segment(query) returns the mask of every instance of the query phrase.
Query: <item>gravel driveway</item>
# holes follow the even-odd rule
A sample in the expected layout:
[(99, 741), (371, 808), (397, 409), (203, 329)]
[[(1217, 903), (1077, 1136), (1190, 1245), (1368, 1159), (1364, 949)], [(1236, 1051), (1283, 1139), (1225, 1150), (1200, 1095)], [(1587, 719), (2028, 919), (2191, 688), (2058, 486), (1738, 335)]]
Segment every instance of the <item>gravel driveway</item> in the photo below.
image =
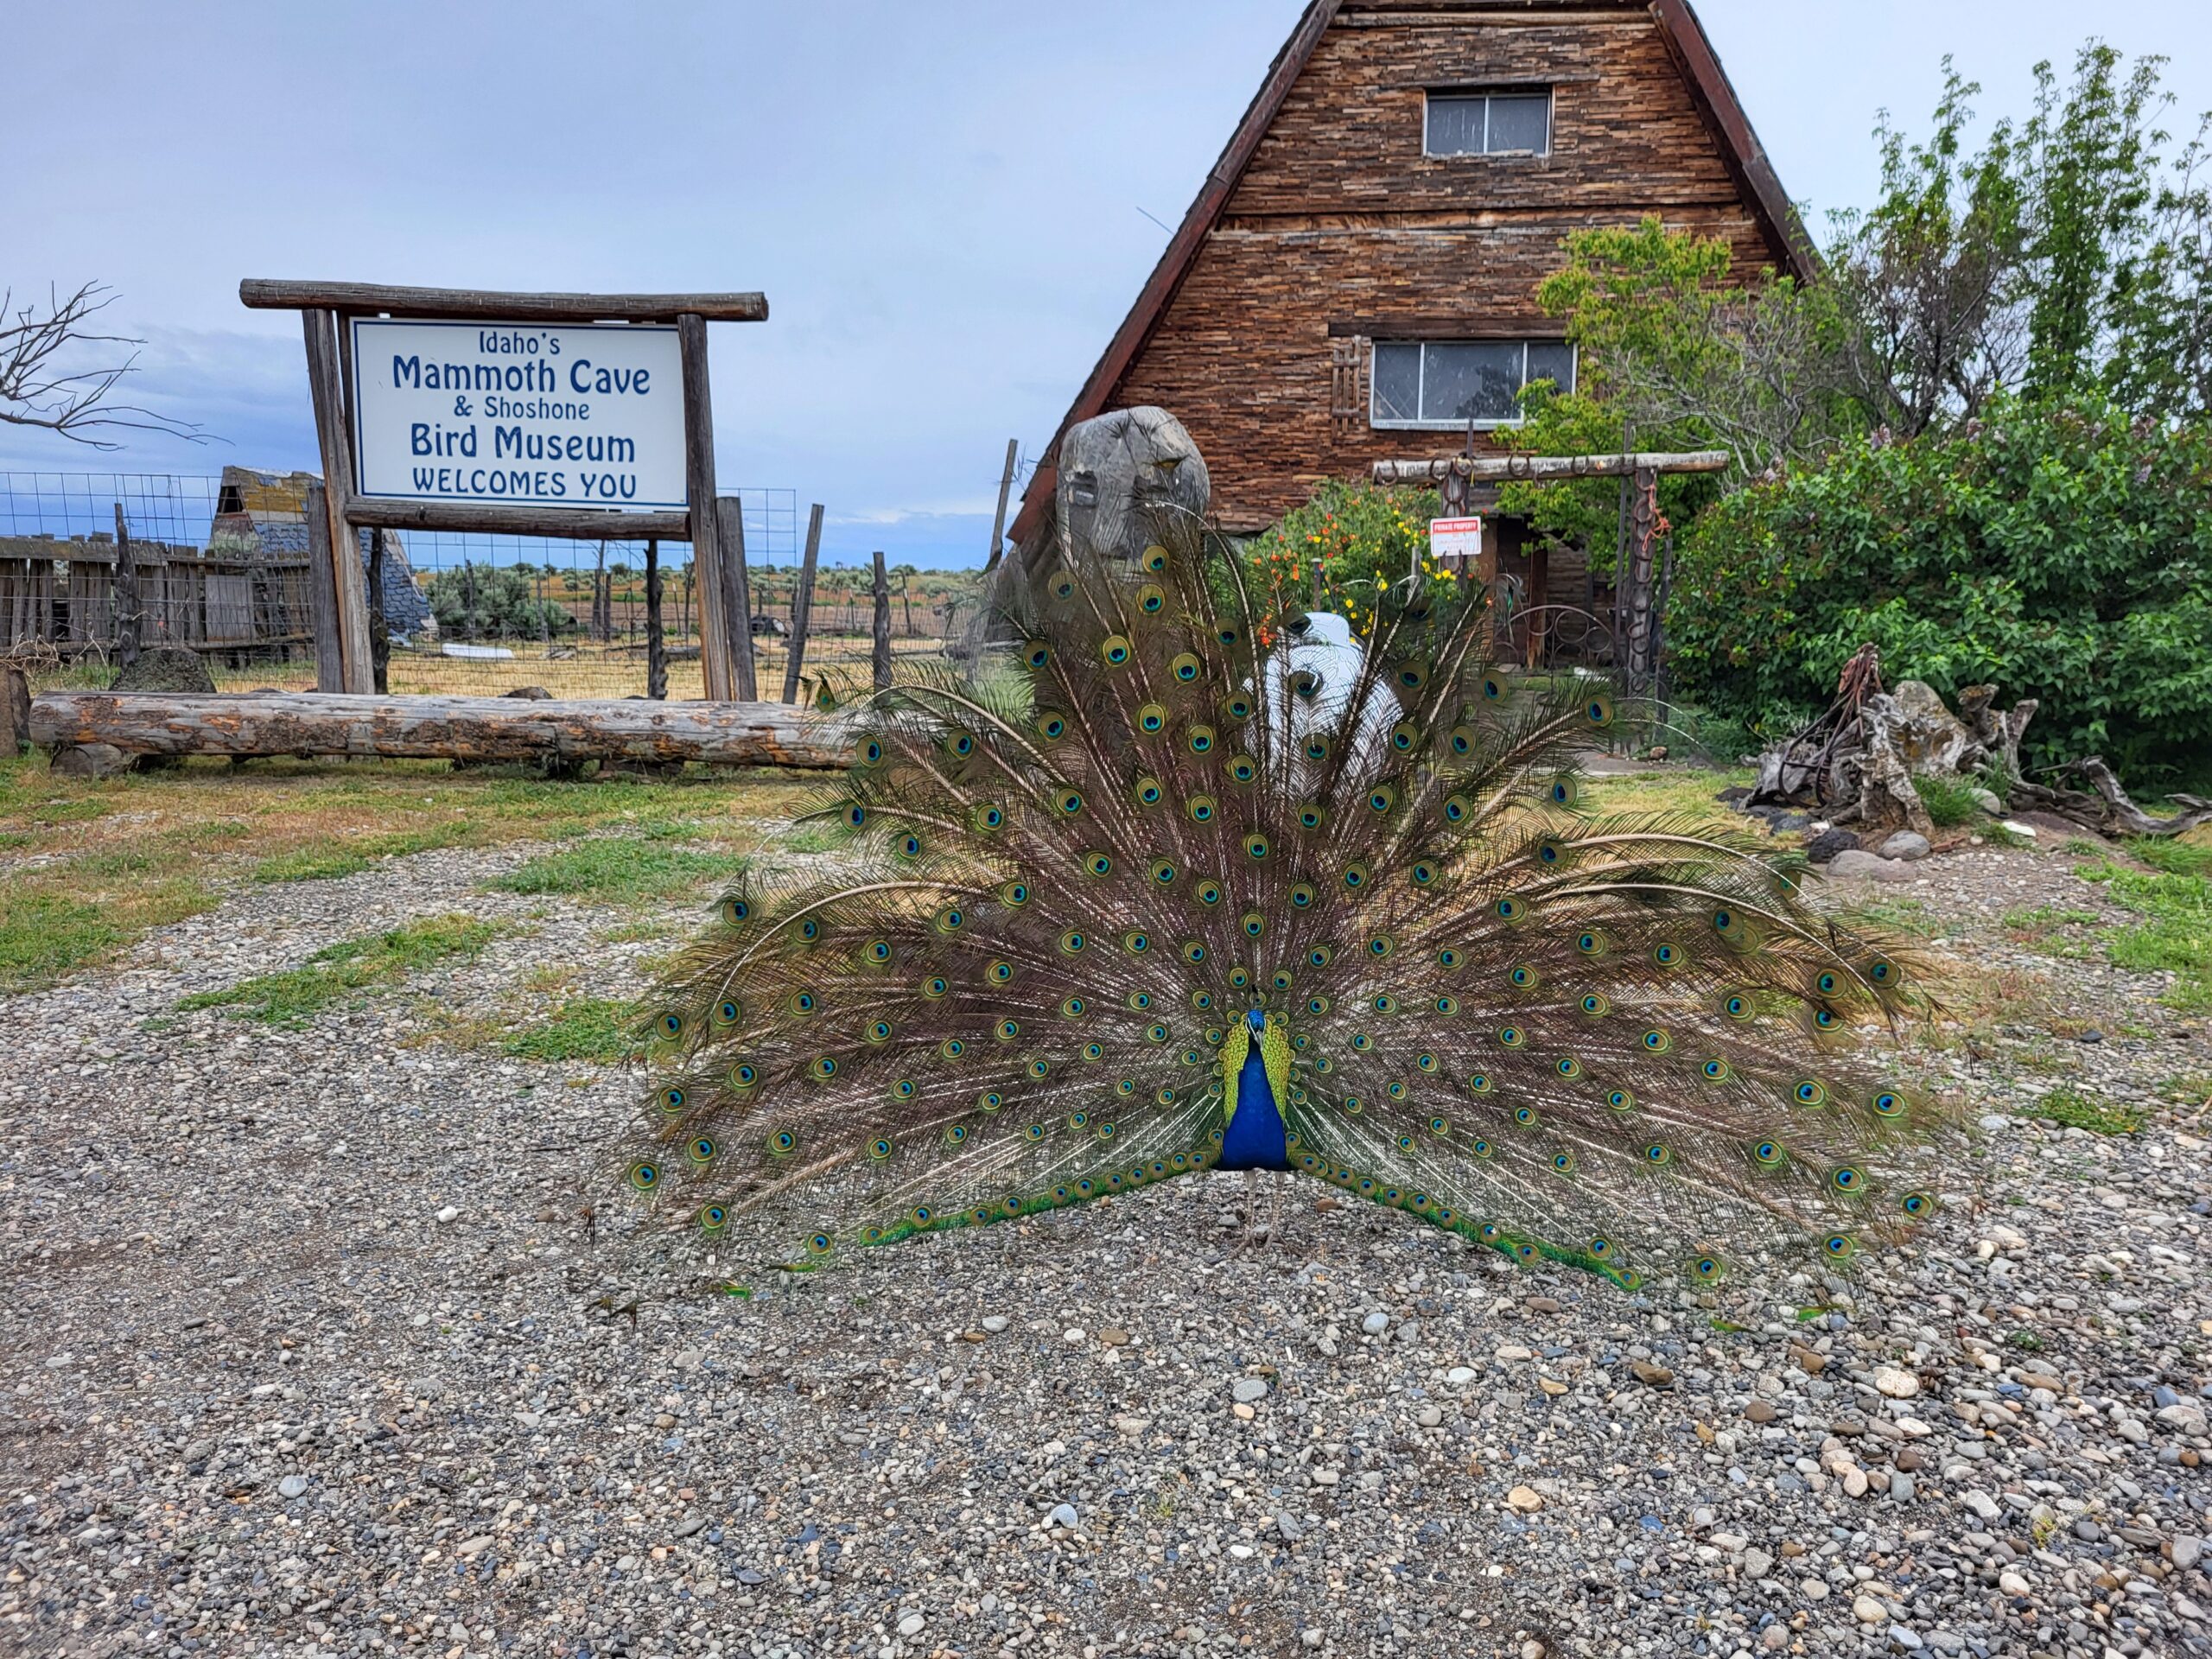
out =
[[(1935, 859), (1898, 888), (1949, 954), (2024, 988), (2018, 1004), (1929, 1051), (1986, 1126), (1982, 1154), (1911, 1257), (1874, 1262), (1860, 1279), (1626, 1296), (1595, 1281), (1517, 1270), (1442, 1235), (1298, 1187), (1271, 1255), (1230, 1261), (1238, 1184), (1208, 1177), (1021, 1224), (925, 1240), (827, 1274), (757, 1277), (747, 1297), (706, 1292), (584, 1208), (579, 1190), (639, 1084), (620, 1067), (519, 1062), (472, 1032), (514, 1009), (531, 974), (571, 969), (570, 993), (623, 995), (664, 938), (581, 905), (485, 890), (524, 849), (427, 853), (340, 880), (236, 888), (219, 910), (153, 934), (118, 968), (6, 1003), (0, 1090), (0, 1214), (10, 1263), (0, 1358), (0, 1649), (11, 1653), (270, 1655), (2212, 1655), (2206, 1457), (2212, 1309), (2198, 1262), (2212, 1192), (2198, 1121), (2170, 1097), (2212, 1073), (2205, 1026), (2159, 1006), (2160, 982), (2011, 944), (1999, 918), (2022, 906), (2101, 909), (2061, 855), (1986, 849)], [(370, 931), (463, 911), (502, 928), (489, 947), (283, 1029), (175, 1004)], [(2061, 1081), (2146, 1112), (2143, 1133), (2109, 1138), (2034, 1120), (2037, 1096)]]

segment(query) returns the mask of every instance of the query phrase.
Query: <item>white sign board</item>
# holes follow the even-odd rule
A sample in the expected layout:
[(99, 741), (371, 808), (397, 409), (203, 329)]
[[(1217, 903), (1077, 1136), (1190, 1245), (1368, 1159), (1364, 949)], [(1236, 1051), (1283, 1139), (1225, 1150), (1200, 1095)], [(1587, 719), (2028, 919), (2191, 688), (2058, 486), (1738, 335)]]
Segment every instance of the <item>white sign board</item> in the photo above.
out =
[(1429, 524), (1431, 557), (1440, 561), (1448, 557), (1462, 561), (1472, 561), (1479, 557), (1483, 550), (1484, 520), (1480, 516), (1433, 519)]
[(382, 499), (485, 505), (682, 511), (688, 506), (683, 397), (677, 330), (668, 325), (548, 325), (352, 318), (353, 432), (359, 495)]

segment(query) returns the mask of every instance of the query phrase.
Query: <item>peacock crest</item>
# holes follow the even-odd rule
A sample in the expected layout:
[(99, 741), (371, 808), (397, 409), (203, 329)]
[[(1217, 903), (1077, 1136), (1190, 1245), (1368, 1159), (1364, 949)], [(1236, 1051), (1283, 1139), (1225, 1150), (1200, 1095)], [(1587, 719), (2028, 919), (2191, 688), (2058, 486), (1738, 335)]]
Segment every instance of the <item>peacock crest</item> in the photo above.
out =
[(1706, 1280), (1781, 1248), (1835, 1264), (1931, 1211), (1921, 1179), (1940, 1114), (1868, 1065), (1908, 996), (1899, 954), (1844, 930), (1807, 902), (1793, 861), (1669, 817), (1598, 817), (1585, 804), (1573, 758), (1615, 721), (1614, 700), (1596, 679), (1524, 676), (1495, 662), (1487, 607), (1388, 602), (1363, 645), (1338, 618), (1262, 615), (1228, 550), (1185, 518), (1132, 560), (1083, 555), (1011, 592), (1002, 621), (1015, 643), (970, 677), (939, 664), (844, 705), (854, 761), (815, 814), (843, 838), (815, 874), (740, 881), (661, 984), (652, 1031), (662, 1066), (625, 1179), (658, 1212), (715, 1239), (753, 1212), (803, 1217), (804, 1255), (1035, 1213), (1225, 1167), (1283, 1167), (1515, 1256), (1575, 1264), (1630, 1287), (1654, 1269)]

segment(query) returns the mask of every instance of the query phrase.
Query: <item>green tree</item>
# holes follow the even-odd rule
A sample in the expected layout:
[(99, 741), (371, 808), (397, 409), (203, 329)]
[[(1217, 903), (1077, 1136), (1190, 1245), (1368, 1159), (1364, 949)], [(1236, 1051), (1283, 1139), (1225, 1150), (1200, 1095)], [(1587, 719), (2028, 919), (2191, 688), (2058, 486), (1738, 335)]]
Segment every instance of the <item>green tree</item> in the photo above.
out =
[[(1669, 230), (1655, 216), (1631, 228), (1607, 227), (1572, 233), (1565, 244), (1566, 264), (1537, 288), (1539, 303), (1564, 323), (1579, 352), (1578, 385), (1570, 392), (1542, 382), (1523, 393), (1524, 422), (1510, 440), (1517, 448), (1547, 454), (1615, 453), (1637, 448), (1721, 448), (1732, 458), (1724, 483), (1689, 475), (1662, 480), (1662, 512), (1681, 523), (1726, 487), (1826, 452), (1857, 422), (1837, 375), (1835, 342), (1841, 326), (1827, 292), (1768, 274), (1749, 285), (1732, 281), (1733, 251), (1726, 239)], [(1510, 484), (1500, 492), (1500, 510), (1527, 516), (1541, 534), (1596, 550), (1611, 547), (1618, 518), (1618, 486), (1593, 482), (1543, 486)]]
[(1874, 209), (1834, 215), (1825, 270), (1844, 324), (1836, 334), (1841, 381), (1872, 421), (1910, 438), (1948, 421), (1972, 416), (1998, 391), (2018, 382), (2025, 363), (2025, 325), (2017, 304), (2024, 245), (2012, 130), (2001, 124), (1980, 153), (1968, 153), (1964, 136), (1980, 87), (1961, 79), (1946, 57), (1943, 90), (1929, 140), (1913, 144), (1883, 114), (1875, 132), (1881, 156), (1881, 193)]
[(2019, 192), (2027, 208), (2030, 342), (2026, 387), (2032, 395), (2069, 397), (2098, 384), (2132, 381), (2146, 318), (2139, 315), (2144, 268), (2152, 240), (2152, 210), (2158, 200), (2163, 146), (2170, 136), (2150, 124), (2157, 110), (2171, 100), (2158, 90), (2162, 58), (2144, 58), (2122, 77), (2120, 54), (2094, 41), (2078, 53), (2073, 86), (2062, 97), (2051, 64), (2038, 63), (2037, 110), (2023, 129), (2019, 148)]
[(1720, 710), (1754, 721), (1770, 709), (1824, 706), (1842, 663), (1865, 641), (1878, 645), (1887, 679), (1923, 678), (1948, 697), (1971, 683), (1996, 683), (2005, 698), (2037, 697), (2042, 704), (2029, 745), (2045, 761), (2101, 753), (2140, 780), (2202, 782), (2212, 767), (2212, 426), (2159, 427), (2088, 397), (2078, 407), (2012, 397), (1993, 401), (1979, 426), (1891, 444), (1854, 442), (1823, 467), (1742, 491), (1704, 515), (1681, 542), (1669, 618), (1671, 664), (1684, 690)]

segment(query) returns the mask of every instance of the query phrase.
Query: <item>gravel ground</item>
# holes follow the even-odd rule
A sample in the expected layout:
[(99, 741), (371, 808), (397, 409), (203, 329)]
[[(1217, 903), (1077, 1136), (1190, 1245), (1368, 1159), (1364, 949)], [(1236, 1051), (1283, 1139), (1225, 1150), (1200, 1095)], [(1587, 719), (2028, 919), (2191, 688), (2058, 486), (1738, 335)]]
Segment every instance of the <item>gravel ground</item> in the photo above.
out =
[[(531, 969), (575, 966), (574, 993), (622, 994), (655, 943), (582, 906), (481, 891), (518, 850), (427, 854), (340, 881), (237, 889), (220, 910), (156, 933), (118, 969), (8, 1003), (0, 1084), (0, 1206), (10, 1267), (1, 1340), (0, 1649), (21, 1653), (580, 1655), (1406, 1654), (2212, 1655), (2204, 1549), (2212, 1310), (2196, 1257), (2212, 1201), (2196, 1122), (2155, 1096), (2212, 1068), (2204, 1028), (2158, 1006), (2159, 982), (2011, 945), (1995, 919), (2018, 907), (2105, 908), (2057, 854), (1981, 849), (1936, 859), (1879, 898), (1922, 905), (1931, 936), (2008, 987), (1999, 1017), (1929, 1055), (1985, 1122), (1985, 1153), (1912, 1256), (1873, 1263), (1860, 1279), (1625, 1296), (1599, 1282), (1517, 1270), (1430, 1230), (1294, 1188), (1285, 1234), (1264, 1260), (1229, 1260), (1238, 1185), (1209, 1177), (1026, 1224), (923, 1241), (823, 1274), (770, 1277), (745, 1298), (690, 1289), (582, 1208), (579, 1184), (638, 1085), (620, 1069), (526, 1065), (441, 1038), (513, 1009)], [(375, 928), (462, 910), (511, 926), (484, 954), (285, 1033), (174, 1004)], [(2107, 1139), (2033, 1120), (2034, 1096), (2060, 1080), (2152, 1111), (2144, 1134)]]

